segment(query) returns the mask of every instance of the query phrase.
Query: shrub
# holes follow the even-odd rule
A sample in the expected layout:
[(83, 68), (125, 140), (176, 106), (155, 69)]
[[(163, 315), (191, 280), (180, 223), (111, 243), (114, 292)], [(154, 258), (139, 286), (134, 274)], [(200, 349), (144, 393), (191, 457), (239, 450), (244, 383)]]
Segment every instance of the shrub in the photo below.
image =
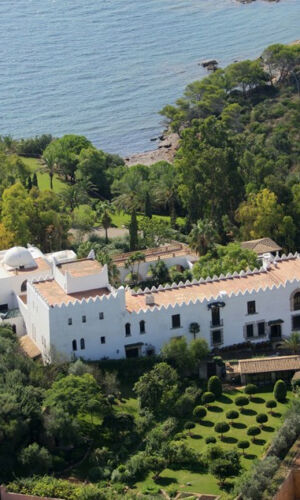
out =
[[(242, 497), (248, 500), (261, 500), (263, 493), (271, 484), (273, 476), (277, 469), (279, 465), (279, 460), (274, 457), (268, 457), (254, 465), (251, 470), (242, 475), (240, 479), (237, 480), (236, 485), (234, 492), (237, 495), (242, 494)], [(269, 498), (273, 498), (272, 494)]]
[(243, 451), (243, 455), (245, 455), (245, 449), (247, 449), (251, 446), (250, 445), (249, 441), (245, 440), (243, 440), (238, 442), (237, 447)]
[(175, 412), (177, 416), (182, 418), (187, 417), (189, 417), (192, 413), (194, 405), (194, 398), (191, 394), (185, 393), (184, 392), (177, 400), (175, 404)]
[(241, 412), (243, 411), (243, 407), (248, 405), (249, 403), (249, 401), (247, 397), (245, 396), (237, 396), (235, 400), (235, 404), (239, 407), (241, 407)]
[(196, 406), (193, 411), (193, 416), (201, 421), (205, 416), (206, 416), (207, 412), (206, 408), (203, 406)]
[(213, 376), (209, 378), (208, 383), (208, 391), (213, 393), (217, 399), (219, 397), (222, 395), (222, 383), (218, 376)]
[(226, 417), (229, 421), (230, 419), (230, 423), (232, 426), (233, 420), (234, 420), (238, 418), (239, 416), (239, 412), (235, 410), (231, 410), (226, 413)]
[(229, 431), (230, 429), (230, 427), (228, 423), (226, 422), (218, 422), (215, 426), (214, 428), (215, 432), (221, 435), (221, 441), (223, 438), (223, 434)]
[(277, 407), (277, 402), (274, 400), (270, 400), (266, 402), (266, 407), (270, 409), (270, 413), (272, 416), (274, 412), (273, 411), (274, 408)]
[(287, 388), (285, 382), (282, 380), (277, 380), (277, 382), (275, 383), (273, 392), (275, 400), (276, 400), (279, 402), (284, 402), (286, 398), (287, 390)]
[(28, 446), (21, 451), (19, 457), (19, 461), (22, 465), (22, 469), (23, 473), (32, 475), (37, 474), (43, 474), (47, 473), (50, 468), (52, 464), (52, 458), (50, 454), (46, 448), (40, 447), (37, 443), (33, 443)]
[(190, 433), (191, 429), (193, 429), (195, 427), (195, 423), (190, 421), (186, 422), (184, 425), (184, 429), (189, 431), (189, 435), (191, 435), (191, 431)]
[(207, 391), (209, 392), (205, 392), (202, 396), (202, 401), (205, 406), (209, 406), (207, 405), (215, 401), (215, 395), (211, 392)]
[(265, 414), (261, 413), (256, 416), (256, 422), (261, 425), (260, 426), (262, 429), (264, 422), (265, 424), (268, 420), (268, 416)]
[(244, 389), (245, 394), (249, 395), (249, 399), (251, 402), (251, 398), (257, 391), (257, 386), (254, 384), (247, 384)]
[(216, 438), (213, 436), (209, 436), (206, 438), (205, 439), (206, 444), (212, 444), (216, 443)]
[(259, 435), (261, 432), (260, 428), (257, 426), (250, 426), (247, 431), (247, 435), (252, 437), (252, 442), (256, 441), (255, 440), (255, 436)]

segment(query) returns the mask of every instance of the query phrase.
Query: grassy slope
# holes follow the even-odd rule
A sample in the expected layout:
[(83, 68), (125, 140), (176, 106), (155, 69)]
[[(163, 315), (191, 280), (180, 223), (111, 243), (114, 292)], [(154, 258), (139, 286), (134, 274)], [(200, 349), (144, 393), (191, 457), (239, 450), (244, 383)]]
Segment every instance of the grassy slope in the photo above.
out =
[[(119, 213), (116, 213), (111, 215), (113, 226), (121, 228), (122, 226), (126, 226), (129, 224), (130, 220), (130, 216), (127, 214), (123, 212)], [(163, 220), (168, 222), (170, 221), (170, 217), (169, 216), (157, 215), (153, 215), (153, 219), (159, 220)], [(177, 220), (177, 224), (182, 225), (184, 224), (184, 218), (178, 216)], [(138, 221), (142, 216), (137, 216)]]
[[(214, 425), (218, 422), (227, 420), (225, 416), (226, 412), (232, 409), (238, 409), (234, 403), (235, 397), (239, 395), (239, 390), (232, 393), (226, 393), (216, 402), (211, 405), (202, 424), (196, 424), (196, 427), (191, 431), (192, 438), (185, 432), (187, 436), (186, 443), (199, 452), (203, 454), (207, 446), (204, 439), (209, 436), (215, 436), (217, 440), (217, 444), (221, 444), (224, 448), (229, 450), (236, 446), (237, 442), (241, 440), (249, 440), (250, 446), (246, 452), (246, 456), (241, 459), (242, 465), (245, 469), (249, 468), (254, 460), (261, 457), (265, 450), (267, 445), (272, 439), (276, 430), (282, 425), (282, 416), (286, 410), (289, 403), (289, 398), (285, 404), (278, 404), (276, 411), (276, 416), (269, 415), (269, 420), (259, 436), (257, 438), (255, 444), (251, 442), (251, 438), (246, 435), (247, 428), (252, 425), (257, 425), (255, 418), (258, 413), (268, 413), (264, 402), (273, 398), (272, 392), (263, 392), (257, 395), (255, 399), (245, 409), (245, 413), (241, 415), (234, 425), (221, 441), (219, 437), (214, 431)], [(160, 483), (162, 487), (166, 487), (172, 484), (178, 485), (178, 489), (190, 492), (195, 492), (211, 494), (218, 494), (222, 495), (222, 500), (227, 499), (227, 494), (218, 487), (217, 480), (209, 474), (203, 474), (195, 473), (185, 470), (175, 470), (166, 469), (162, 474)], [(142, 482), (137, 483), (138, 489), (154, 485), (151, 472), (146, 479)], [(291, 399), (291, 393), (287, 396)], [(192, 483), (188, 487), (186, 483)]]

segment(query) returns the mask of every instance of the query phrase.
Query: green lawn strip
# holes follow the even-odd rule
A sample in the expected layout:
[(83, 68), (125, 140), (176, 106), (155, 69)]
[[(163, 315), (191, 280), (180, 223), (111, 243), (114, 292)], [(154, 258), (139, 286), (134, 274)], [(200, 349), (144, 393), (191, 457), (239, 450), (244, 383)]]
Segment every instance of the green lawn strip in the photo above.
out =
[[(37, 174), (38, 186), (41, 191), (46, 190), (50, 190), (50, 179), (48, 173), (42, 171), (43, 167), (39, 159), (35, 158), (20, 157), (24, 164), (28, 166), (33, 174), (35, 171)], [(53, 182), (53, 191), (57, 193), (61, 192), (65, 187), (67, 185), (60, 180), (58, 176), (54, 175)]]
[[(242, 456), (241, 462), (244, 469), (249, 469), (254, 460), (262, 457), (273, 437), (276, 431), (282, 424), (283, 420), (283, 416), (289, 406), (292, 397), (292, 393), (288, 391), (287, 402), (284, 404), (279, 403), (275, 410), (276, 416), (270, 416), (264, 402), (274, 398), (272, 391), (268, 392), (261, 392), (254, 396), (252, 401), (246, 406), (244, 411), (235, 422), (228, 433), (224, 434), (223, 442), (220, 440), (219, 435), (215, 433), (214, 428), (215, 424), (220, 421), (227, 421), (226, 416), (227, 411), (234, 409), (240, 411), (236, 406), (234, 402), (236, 397), (245, 393), (237, 390), (232, 392), (224, 393), (220, 400), (211, 404), (206, 416), (201, 424), (197, 424), (191, 431), (191, 438), (186, 431), (186, 443), (192, 448), (202, 454), (207, 447), (205, 440), (206, 437), (213, 436), (217, 439), (217, 444), (228, 450), (236, 447), (238, 441), (242, 440), (246, 440), (250, 442), (250, 446), (245, 452), (245, 457)], [(215, 478), (209, 474), (201, 474), (185, 470), (175, 470), (165, 469), (161, 475), (161, 481), (156, 482), (163, 487), (167, 487), (167, 485), (176, 484), (179, 490), (198, 493), (211, 494), (220, 494), (223, 500), (227, 499), (227, 495), (224, 491), (220, 489)], [(267, 413), (269, 419), (261, 433), (253, 444), (250, 436), (247, 436), (247, 428), (252, 425), (258, 425), (256, 422), (256, 415), (260, 413)], [(146, 487), (155, 484), (152, 478), (153, 474), (150, 473), (145, 480), (136, 484), (140, 490)], [(190, 487), (185, 483), (191, 483)]]
[[(123, 212), (119, 212), (121, 213), (116, 213), (111, 215), (112, 222), (113, 226), (120, 228), (121, 228), (128, 225), (130, 221), (130, 216)], [(168, 222), (170, 222), (170, 218), (169, 216), (159, 215), (153, 215), (153, 219), (158, 220), (162, 220)], [(184, 218), (178, 216), (177, 220), (177, 224), (179, 225), (183, 225), (184, 223)], [(144, 217), (142, 215), (138, 215), (137, 218), (139, 220)]]

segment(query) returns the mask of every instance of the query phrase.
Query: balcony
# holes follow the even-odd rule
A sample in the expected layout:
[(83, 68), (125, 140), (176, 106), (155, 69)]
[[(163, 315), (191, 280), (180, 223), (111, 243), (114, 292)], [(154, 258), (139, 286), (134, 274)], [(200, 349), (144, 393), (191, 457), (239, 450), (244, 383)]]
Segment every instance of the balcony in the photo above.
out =
[(223, 319), (217, 319), (219, 320), (210, 321), (210, 327), (211, 329), (216, 328), (222, 327), (223, 325)]

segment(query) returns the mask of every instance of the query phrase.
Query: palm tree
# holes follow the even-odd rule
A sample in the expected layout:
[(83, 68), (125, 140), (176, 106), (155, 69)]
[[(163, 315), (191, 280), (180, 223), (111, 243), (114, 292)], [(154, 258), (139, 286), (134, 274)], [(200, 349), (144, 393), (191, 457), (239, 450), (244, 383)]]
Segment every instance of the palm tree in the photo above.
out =
[(51, 144), (45, 149), (45, 150), (42, 157), (43, 162), (45, 166), (45, 170), (48, 172), (50, 179), (50, 189), (53, 190), (53, 179), (56, 167), (56, 152), (54, 148)]
[[(126, 260), (125, 265), (125, 269), (130, 269), (132, 278), (134, 281), (135, 277), (138, 282), (139, 278), (139, 267), (141, 263), (141, 262), (145, 262), (145, 254), (141, 252), (135, 252), (134, 254), (130, 255), (130, 257)], [(135, 266), (137, 263), (137, 269), (135, 273)]]
[(175, 171), (173, 165), (169, 164), (165, 166), (165, 167), (157, 185), (154, 192), (156, 201), (164, 205), (164, 206), (168, 206), (169, 210), (170, 219), (172, 228), (176, 228), (176, 203), (178, 199), (178, 182)]
[(194, 250), (200, 255), (205, 255), (214, 245), (218, 239), (218, 235), (215, 229), (213, 224), (210, 220), (206, 219), (201, 219), (203, 220), (198, 220), (197, 224), (193, 226), (192, 230), (189, 236), (189, 243), (190, 247)]
[(298, 353), (300, 350), (300, 333), (298, 332), (292, 332), (289, 338), (285, 339), (281, 344), (281, 347), (284, 348), (291, 350), (294, 354)]
[(114, 212), (114, 207), (110, 202), (106, 201), (102, 201), (97, 204), (96, 209), (97, 214), (100, 218), (100, 220), (101, 224), (104, 229), (105, 233), (105, 242), (107, 245), (109, 240), (108, 237), (108, 231), (109, 227), (111, 227), (112, 220), (110, 214)]
[(119, 275), (119, 271), (111, 256), (106, 252), (108, 251), (101, 251), (96, 255), (97, 259), (103, 266), (107, 265), (109, 281), (112, 285), (116, 285), (119, 281), (120, 277)]
[(77, 182), (76, 184), (70, 185), (63, 188), (59, 195), (65, 207), (70, 209), (71, 213), (77, 207), (82, 204), (86, 204), (89, 199), (85, 185), (81, 182)]

